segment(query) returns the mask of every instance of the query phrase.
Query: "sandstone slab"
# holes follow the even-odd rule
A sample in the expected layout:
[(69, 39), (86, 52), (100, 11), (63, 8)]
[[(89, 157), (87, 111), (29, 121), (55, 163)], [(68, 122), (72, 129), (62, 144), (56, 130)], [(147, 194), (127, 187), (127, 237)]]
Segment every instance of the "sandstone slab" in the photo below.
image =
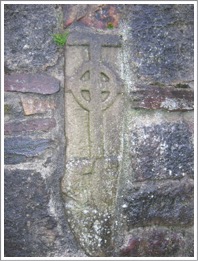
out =
[(9, 75), (5, 75), (5, 80), (4, 87), (5, 91), (14, 92), (34, 93), (45, 94), (51, 94), (55, 93), (60, 90), (59, 89), (59, 81), (56, 79), (50, 76), (43, 74), (22, 74), (14, 73), (16, 74)]
[(78, 22), (78, 24), (83, 25), (94, 28), (101, 29), (113, 29), (119, 27), (120, 15), (119, 9), (120, 5), (112, 5), (102, 4), (98, 5), (88, 4), (84, 4), (82, 5), (63, 5), (64, 21), (64, 26), (67, 27), (74, 23)]
[(194, 94), (191, 88), (189, 91), (190, 86), (186, 84), (186, 85), (182, 84), (188, 89), (169, 87), (162, 87), (150, 85), (146, 86), (139, 86), (136, 91), (131, 92), (132, 106), (133, 109), (162, 109), (170, 111), (184, 111), (193, 110), (194, 108)]
[(34, 119), (22, 121), (8, 122), (4, 125), (4, 134), (7, 135), (11, 135), (27, 134), (32, 132), (41, 131), (41, 132), (44, 131), (44, 132), (48, 131), (56, 126), (56, 122), (54, 118), (46, 118), (42, 119)]
[[(94, 256), (111, 256), (113, 249), (113, 234), (115, 203), (115, 197), (117, 189), (117, 181), (119, 173), (119, 155), (121, 148), (122, 125), (123, 115), (123, 105), (124, 101), (123, 96), (124, 90), (122, 81), (120, 77), (119, 57), (119, 51), (121, 44), (121, 39), (119, 35), (101, 34), (95, 33), (91, 31), (83, 33), (76, 31), (69, 35), (66, 50), (66, 69), (65, 73), (66, 77), (65, 84), (66, 88), (65, 99), (66, 120), (65, 124), (67, 140), (66, 157), (66, 167), (65, 174), (62, 181), (62, 190), (65, 203), (66, 214), (71, 227), (79, 242), (87, 254)], [(105, 51), (104, 48), (108, 48), (109, 52)], [(74, 59), (78, 60), (74, 65)], [(81, 218), (81, 224), (78, 222)]]
[(28, 116), (29, 115), (38, 114), (53, 110), (56, 106), (54, 101), (46, 100), (37, 98), (29, 97), (22, 97), (21, 100), (24, 112), (24, 114)]

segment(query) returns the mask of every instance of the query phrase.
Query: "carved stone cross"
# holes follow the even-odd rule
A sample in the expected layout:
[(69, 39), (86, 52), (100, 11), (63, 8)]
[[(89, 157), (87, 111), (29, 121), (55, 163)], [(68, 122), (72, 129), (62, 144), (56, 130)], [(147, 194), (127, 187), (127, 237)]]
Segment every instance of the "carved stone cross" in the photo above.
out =
[(89, 45), (90, 60), (88, 62), (84, 62), (77, 71), (74, 76), (70, 77), (67, 82), (67, 90), (72, 92), (76, 100), (81, 107), (89, 112), (89, 128), (90, 158), (99, 158), (104, 156), (103, 135), (103, 118), (102, 111), (106, 110), (115, 100), (117, 95), (122, 91), (120, 81), (111, 68), (107, 63), (101, 62), (101, 46), (112, 46), (116, 47), (120, 46), (120, 37), (116, 35), (111, 36), (107, 35), (100, 35), (94, 36), (88, 33), (83, 34), (79, 38), (79, 33), (75, 33), (77, 34), (72, 34), (68, 41), (68, 45)]
[(66, 48), (65, 85), (65, 126), (67, 143), (66, 152), (66, 166), (65, 173), (61, 184), (67, 218), (73, 232), (82, 247), (89, 255), (96, 256), (108, 256), (112, 251), (114, 245), (113, 241), (114, 225), (114, 216), (117, 186), (117, 181), (119, 174), (119, 157), (122, 144), (122, 125), (124, 102), (123, 93), (123, 83), (118, 75), (120, 71), (119, 56), (121, 49), (121, 41), (120, 36), (116, 35), (94, 33), (82, 31), (73, 31), (69, 36)]

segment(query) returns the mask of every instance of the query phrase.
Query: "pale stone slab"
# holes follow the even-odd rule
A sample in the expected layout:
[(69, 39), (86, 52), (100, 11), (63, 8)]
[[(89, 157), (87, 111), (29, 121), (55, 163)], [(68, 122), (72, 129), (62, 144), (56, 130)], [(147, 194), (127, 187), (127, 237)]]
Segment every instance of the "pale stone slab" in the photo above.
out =
[(89, 146), (88, 141), (89, 143), (88, 130), (88, 112), (82, 109), (79, 104), (75, 101), (74, 97), (71, 93), (67, 93), (66, 96), (65, 101), (67, 117), (66, 118), (66, 124), (67, 148), (67, 159), (89, 157), (89, 149), (88, 151)]
[(66, 171), (62, 183), (62, 190), (65, 203), (65, 208), (67, 217), (74, 234), (79, 240), (80, 244), (89, 255), (96, 256), (110, 256), (113, 250), (114, 216), (118, 177), (120, 169), (119, 162), (122, 149), (124, 94), (124, 88), (120, 77), (121, 71), (121, 41), (120, 36), (104, 34), (72, 32), (69, 36), (66, 49), (65, 94), (65, 124), (67, 145), (66, 152)]

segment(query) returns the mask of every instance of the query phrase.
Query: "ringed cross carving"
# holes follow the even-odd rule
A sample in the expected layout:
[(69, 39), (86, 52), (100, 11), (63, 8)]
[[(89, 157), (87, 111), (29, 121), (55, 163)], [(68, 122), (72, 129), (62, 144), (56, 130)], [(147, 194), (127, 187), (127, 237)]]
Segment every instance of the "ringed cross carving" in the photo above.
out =
[(90, 60), (88, 62), (84, 62), (73, 76), (68, 79), (67, 84), (67, 90), (72, 92), (76, 100), (81, 107), (89, 112), (89, 132), (90, 158), (99, 158), (104, 156), (103, 139), (103, 117), (102, 112), (108, 108), (115, 100), (117, 95), (122, 92), (122, 86), (120, 80), (110, 66), (110, 65), (104, 62), (101, 62), (101, 50), (102, 46), (112, 46), (116, 47), (120, 46), (120, 37), (116, 35), (115, 36), (103, 35), (94, 36), (94, 39), (91, 39), (91, 34), (83, 34), (80, 39), (80, 42), (78, 35), (73, 34), (70, 38), (68, 44), (71, 45), (89, 45)]

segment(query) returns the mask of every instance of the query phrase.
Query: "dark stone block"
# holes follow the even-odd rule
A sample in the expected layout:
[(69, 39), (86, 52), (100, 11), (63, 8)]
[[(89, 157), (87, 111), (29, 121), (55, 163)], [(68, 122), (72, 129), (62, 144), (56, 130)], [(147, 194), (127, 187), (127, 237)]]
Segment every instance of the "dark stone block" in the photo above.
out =
[(4, 85), (5, 87), (5, 91), (14, 92), (12, 91), (18, 92), (22, 92), (27, 93), (27, 92), (31, 93), (48, 94), (52, 94), (58, 92), (60, 87), (59, 85), (59, 81), (56, 79), (50, 76), (43, 74), (14, 74), (10, 75), (5, 75), (5, 81)]
[(52, 246), (56, 236), (55, 228), (57, 227), (57, 222), (48, 214), (49, 192), (43, 179), (40, 174), (32, 170), (21, 170), (7, 171), (6, 169), (5, 174), (5, 250), (5, 257), (27, 257), (46, 256), (49, 247)]
[(5, 153), (5, 164), (17, 164), (31, 159), (31, 158), (41, 154), (48, 148), (51, 146), (52, 142), (51, 140), (45, 139), (32, 140), (31, 138), (27, 137), (28, 138), (18, 137), (14, 137), (12, 138), (6, 138), (4, 143)]
[(22, 155), (20, 155), (9, 153), (7, 154), (5, 151), (4, 158), (4, 164), (6, 165), (17, 164), (22, 163), (27, 161), (27, 157)]
[(24, 117), (23, 109), (21, 104), (21, 100), (19, 96), (20, 94), (13, 92), (4, 92), (4, 121), (5, 123), (13, 120), (19, 119), (23, 119)]
[(190, 4), (178, 5), (180, 4), (164, 4), (166, 5), (150, 4), (140, 5), (126, 5), (126, 13), (123, 17), (123, 23), (128, 24), (127, 39), (127, 46), (129, 50), (128, 56), (130, 69), (133, 73), (133, 83), (135, 81), (143, 84), (157, 81), (168, 84), (173, 82), (192, 81), (194, 77), (194, 60), (193, 62), (194, 54), (193, 42), (194, 40), (194, 6)]
[(124, 212), (127, 217), (127, 221), (128, 229), (132, 228), (136, 226), (137, 227), (152, 225), (163, 225), (168, 226), (172, 225), (179, 226), (187, 226), (193, 224), (193, 208), (194, 210), (193, 201), (193, 181), (185, 179), (181, 181), (167, 181), (162, 184), (157, 184), (145, 183), (141, 185), (134, 186), (126, 192), (124, 199)]
[(135, 181), (152, 180), (152, 179), (181, 178), (184, 176), (189, 176), (193, 178), (194, 174), (193, 166), (194, 164), (194, 151), (192, 142), (191, 137), (192, 135), (187, 124), (183, 123), (175, 123), (173, 124), (169, 123), (165, 124), (149, 126), (148, 127), (144, 126), (132, 132), (131, 139), (131, 164), (133, 171), (133, 178)]
[(122, 247), (120, 252), (120, 256), (131, 257), (164, 257), (185, 256), (193, 256), (193, 234), (190, 240), (191, 244), (190, 249), (188, 246), (188, 242), (186, 242), (187, 238), (179, 231), (161, 227), (146, 227), (148, 228), (137, 229), (133, 229), (129, 234), (127, 243)]
[(42, 4), (36, 4), (32, 5), (26, 4), (9, 4), (5, 4), (5, 72), (9, 73), (13, 71), (21, 71), (25, 72), (30, 71), (34, 72), (37, 71), (45, 71), (48, 66), (52, 66), (56, 64), (58, 56), (57, 49), (56, 45), (54, 44), (52, 34), (59, 30), (60, 25), (57, 21), (57, 18), (60, 14), (61, 10), (60, 6), (53, 4), (48, 5)]
[[(138, 89), (130, 94), (132, 101), (132, 108), (137, 109), (141, 108), (146, 109), (164, 109), (170, 111), (186, 111), (193, 110), (194, 108), (194, 93), (192, 90), (180, 88), (167, 87), (155, 86), (147, 85), (149, 86), (139, 86)], [(183, 86), (189, 86), (187, 85), (180, 85)]]
[(53, 118), (46, 118), (42, 119), (34, 119), (23, 121), (9, 122), (4, 125), (4, 131), (5, 135), (13, 135), (11, 134), (17, 135), (25, 133), (27, 134), (32, 132), (41, 131), (48, 131), (56, 126), (56, 120)]

